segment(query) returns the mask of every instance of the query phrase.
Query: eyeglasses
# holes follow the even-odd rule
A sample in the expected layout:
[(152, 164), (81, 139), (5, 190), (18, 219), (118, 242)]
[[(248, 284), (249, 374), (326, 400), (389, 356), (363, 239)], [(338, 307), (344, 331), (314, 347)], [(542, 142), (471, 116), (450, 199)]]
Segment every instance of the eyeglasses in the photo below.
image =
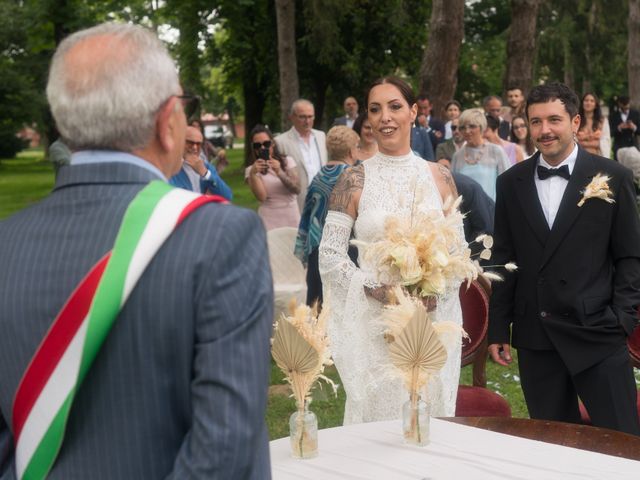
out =
[(196, 142), (189, 140), (185, 140), (186, 146), (189, 147), (197, 147), (198, 149), (202, 146), (202, 142)]
[(296, 117), (301, 120), (313, 120), (315, 117), (315, 115), (300, 115), (296, 114)]
[(468, 125), (463, 125), (458, 127), (460, 131), (472, 130), (475, 129), (479, 128), (479, 125), (473, 124), (466, 124)]
[(252, 145), (254, 150), (258, 150), (262, 147), (266, 149), (268, 149), (271, 147), (272, 143), (272, 141), (268, 140), (261, 143), (259, 142), (253, 142)]
[(184, 94), (182, 95), (175, 95), (175, 97), (181, 100), (184, 112), (187, 119), (188, 120), (198, 112), (200, 108), (201, 98), (196, 95)]

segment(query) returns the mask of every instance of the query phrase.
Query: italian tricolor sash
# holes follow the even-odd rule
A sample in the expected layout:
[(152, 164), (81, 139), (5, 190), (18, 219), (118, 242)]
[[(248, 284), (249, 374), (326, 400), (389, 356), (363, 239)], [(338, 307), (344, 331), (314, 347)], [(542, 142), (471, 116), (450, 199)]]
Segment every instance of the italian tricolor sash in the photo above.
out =
[(205, 203), (226, 201), (217, 196), (202, 196), (186, 190), (174, 188), (161, 181), (154, 181), (142, 190), (128, 206), (112, 250), (96, 263), (72, 294), (56, 318), (30, 362), (17, 390), (13, 405), (12, 425), (16, 446), (15, 460), (17, 476), (22, 480), (43, 479), (52, 467), (62, 444), (67, 420), (75, 395), (120, 311), (145, 269), (164, 242), (178, 225), (191, 213)]

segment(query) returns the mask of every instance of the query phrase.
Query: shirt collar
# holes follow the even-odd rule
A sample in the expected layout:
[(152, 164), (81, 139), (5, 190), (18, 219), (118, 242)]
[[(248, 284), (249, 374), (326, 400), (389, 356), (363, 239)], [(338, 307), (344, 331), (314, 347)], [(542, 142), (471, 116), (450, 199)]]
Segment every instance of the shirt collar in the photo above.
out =
[(543, 166), (547, 168), (558, 168), (564, 165), (568, 165), (569, 173), (573, 173), (573, 169), (574, 169), (578, 153), (578, 147), (575, 143), (572, 151), (560, 164), (555, 166), (551, 166), (548, 162), (545, 161), (542, 154), (540, 154), (539, 159), (539, 165)]
[[(294, 134), (296, 137), (298, 141), (304, 141), (303, 138), (298, 131), (297, 131), (294, 126), (293, 130)], [(315, 140), (315, 136), (313, 130), (311, 130), (310, 134), (310, 138)]]
[(84, 150), (82, 151), (74, 152), (71, 157), (71, 165), (95, 164), (104, 163), (124, 163), (137, 166), (146, 170), (152, 173), (156, 176), (165, 181), (167, 180), (163, 173), (155, 166), (148, 161), (129, 153), (117, 151), (105, 150)]

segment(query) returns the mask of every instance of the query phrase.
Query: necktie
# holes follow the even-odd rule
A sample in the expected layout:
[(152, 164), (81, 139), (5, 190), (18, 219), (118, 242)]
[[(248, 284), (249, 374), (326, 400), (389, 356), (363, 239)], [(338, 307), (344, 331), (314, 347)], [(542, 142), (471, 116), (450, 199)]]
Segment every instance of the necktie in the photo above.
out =
[(537, 174), (540, 180), (544, 180), (552, 176), (559, 176), (569, 181), (570, 175), (568, 166), (564, 165), (558, 168), (547, 168), (543, 166), (539, 165), (537, 168)]

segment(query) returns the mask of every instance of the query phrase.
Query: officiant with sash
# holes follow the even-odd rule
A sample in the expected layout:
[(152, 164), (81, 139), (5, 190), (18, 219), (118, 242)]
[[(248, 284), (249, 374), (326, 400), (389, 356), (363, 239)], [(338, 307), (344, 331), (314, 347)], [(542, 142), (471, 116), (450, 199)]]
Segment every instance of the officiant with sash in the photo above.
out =
[(625, 340), (637, 326), (637, 308), (640, 303), (640, 222), (636, 206), (632, 172), (609, 159), (589, 153), (576, 144), (575, 137), (580, 125), (578, 96), (564, 84), (553, 83), (534, 87), (527, 97), (527, 114), (531, 135), (538, 150), (536, 154), (506, 171), (497, 179), (493, 260), (496, 265), (514, 260), (520, 268), (502, 282), (495, 282), (490, 305), (489, 350), (493, 360), (503, 365), (511, 363), (510, 344), (517, 349), (522, 389), (531, 418), (580, 423), (578, 398), (582, 401), (594, 425), (640, 435), (637, 407), (637, 390)]
[(59, 45), (52, 61), (46, 94), (61, 136), (74, 152), (70, 166), (61, 167), (53, 192), (44, 200), (0, 223), (0, 479), (155, 479), (270, 478), (268, 439), (264, 420), (269, 376), (269, 354), (273, 299), (264, 228), (256, 213), (219, 202), (215, 196), (204, 196), (168, 185), (165, 181), (180, 170), (191, 98), (182, 93), (174, 62), (155, 34), (141, 27), (125, 24), (104, 24), (72, 34)]

